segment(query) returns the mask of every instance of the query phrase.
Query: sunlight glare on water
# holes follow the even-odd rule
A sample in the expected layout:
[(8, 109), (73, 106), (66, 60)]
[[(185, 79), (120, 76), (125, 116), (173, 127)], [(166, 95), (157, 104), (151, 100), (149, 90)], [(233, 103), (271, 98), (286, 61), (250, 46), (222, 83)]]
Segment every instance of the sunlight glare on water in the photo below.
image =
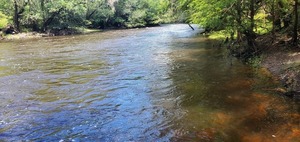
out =
[(199, 34), (203, 30), (198, 28), (194, 32), (187, 24), (174, 24), (151, 28), (108, 31), (85, 35), (11, 41), (1, 41), (0, 46), (0, 111), (0, 140), (11, 141), (124, 141), (300, 141), (299, 110), (299, 105), (295, 102), (272, 91), (265, 91), (278, 86), (278, 82), (262, 70), (249, 67), (234, 59), (226, 58), (221, 48), (214, 46), (216, 41), (211, 41)]

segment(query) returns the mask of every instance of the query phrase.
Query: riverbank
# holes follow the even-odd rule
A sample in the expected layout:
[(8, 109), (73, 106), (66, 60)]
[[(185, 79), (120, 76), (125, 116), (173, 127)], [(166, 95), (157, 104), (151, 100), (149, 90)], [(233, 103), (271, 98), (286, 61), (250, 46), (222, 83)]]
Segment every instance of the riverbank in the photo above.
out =
[[(251, 64), (256, 67), (261, 67), (267, 69), (277, 80), (281, 82), (282, 87), (270, 89), (281, 93), (290, 97), (296, 98), (300, 98), (300, 48), (292, 45), (292, 37), (287, 34), (277, 33), (275, 35), (269, 34), (258, 36), (256, 40), (257, 52), (250, 60), (246, 59)], [(226, 43), (228, 35), (222, 32), (213, 32), (208, 35), (208, 39), (216, 39), (222, 41), (220, 44), (224, 44), (225, 40), (225, 46), (229, 50), (228, 53), (234, 55), (232, 56), (237, 56), (243, 60), (252, 56), (250, 53), (248, 57), (246, 52), (246, 48), (236, 47), (231, 43)], [(238, 56), (243, 53), (247, 56)], [(245, 42), (244, 45), (248, 45)]]
[(43, 33), (31, 32), (27, 32), (25, 33), (11, 34), (3, 36), (0, 37), (0, 40), (12, 40), (23, 39), (27, 39), (38, 38), (50, 36), (49, 34)]
[(291, 42), (292, 38), (289, 35), (276, 33), (275, 35), (270, 34), (258, 36), (256, 40), (256, 44), (260, 53), (254, 57), (255, 61), (255, 64), (259, 64), (260, 67), (265, 68), (272, 73), (275, 78), (281, 83), (282, 87), (276, 88), (271, 88), (271, 90), (281, 93), (287, 96), (298, 100), (300, 97), (300, 52), (299, 47), (293, 46)]
[(45, 33), (31, 32), (23, 32), (16, 34), (11, 34), (3, 35), (0, 31), (0, 40), (12, 40), (27, 39), (40, 38), (44, 37), (57, 36), (70, 35), (87, 34), (98, 32), (100, 32), (104, 30), (96, 29), (78, 28), (74, 29), (56, 30), (51, 30)]
[(298, 96), (300, 93), (300, 50), (294, 46), (291, 45), (291, 42), (292, 38), (287, 35), (281, 34), (276, 34), (274, 39), (273, 40), (271, 35), (266, 35), (258, 37), (257, 42), (259, 46), (262, 51), (261, 58), (261, 65), (262, 67), (268, 69), (272, 74), (273, 72), (274, 76), (280, 80), (284, 88), (285, 89), (280, 91), (282, 92), (289, 96), (294, 97)]

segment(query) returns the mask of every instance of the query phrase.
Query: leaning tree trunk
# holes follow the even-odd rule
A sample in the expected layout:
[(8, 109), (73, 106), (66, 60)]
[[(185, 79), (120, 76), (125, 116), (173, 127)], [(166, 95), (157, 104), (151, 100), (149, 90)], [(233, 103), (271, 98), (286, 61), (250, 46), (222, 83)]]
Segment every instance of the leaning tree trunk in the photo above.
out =
[(294, 10), (295, 12), (295, 16), (294, 21), (295, 19), (294, 23), (293, 36), (293, 43), (294, 45), (298, 45), (298, 0), (295, 0)]

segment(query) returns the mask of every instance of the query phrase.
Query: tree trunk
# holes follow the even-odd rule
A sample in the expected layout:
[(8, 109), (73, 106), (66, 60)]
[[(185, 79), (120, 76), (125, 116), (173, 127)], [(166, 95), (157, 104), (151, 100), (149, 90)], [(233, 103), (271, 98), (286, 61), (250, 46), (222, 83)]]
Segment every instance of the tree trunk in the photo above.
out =
[(90, 13), (87, 12), (86, 16), (86, 20), (90, 20), (92, 16), (96, 13), (97, 10), (96, 9), (94, 10)]
[(60, 14), (60, 13), (63, 9), (64, 8), (60, 8), (59, 10), (53, 13), (52, 14), (48, 19), (44, 21), (42, 28), (42, 29), (44, 33), (47, 29), (47, 28), (52, 22), (56, 16)]
[(20, 31), (20, 27), (19, 16), (18, 7), (17, 0), (14, 0), (14, 19), (13, 17), (14, 26), (18, 33)]
[(236, 4), (237, 18), (236, 16), (237, 26), (237, 42), (240, 42), (242, 40), (242, 36), (241, 32), (242, 34), (241, 28), (242, 24), (242, 20), (241, 19), (242, 15), (241, 2), (242, 2), (241, 0), (237, 0)]
[(256, 51), (255, 46), (254, 48), (255, 37), (256, 39), (254, 30), (255, 24), (254, 18), (255, 14), (255, 0), (251, 0), (250, 5), (250, 28), (247, 34), (246, 34), (248, 42), (248, 45), (252, 48), (253, 48), (254, 51)]
[(250, 7), (250, 20), (251, 24), (250, 27), (250, 31), (253, 32), (254, 30), (255, 22), (254, 24), (255, 20), (254, 22), (255, 10), (255, 0), (251, 0)]
[(283, 7), (283, 5), (280, 1), (274, 0), (272, 2), (272, 21), (273, 27), (272, 32), (274, 36), (275, 34), (275, 32), (280, 30), (281, 28), (281, 16), (280, 12)]
[(275, 0), (273, 0), (272, 3), (271, 14), (272, 12), (272, 38), (273, 42), (272, 40), (273, 43), (275, 39)]
[[(45, 2), (46, 1), (42, 0), (40, 2), (41, 9), (42, 19), (45, 20)], [(42, 30), (42, 27), (41, 28)]]
[(298, 0), (295, 0), (294, 10), (295, 12), (294, 24), (293, 37), (293, 44), (297, 46), (298, 44)]

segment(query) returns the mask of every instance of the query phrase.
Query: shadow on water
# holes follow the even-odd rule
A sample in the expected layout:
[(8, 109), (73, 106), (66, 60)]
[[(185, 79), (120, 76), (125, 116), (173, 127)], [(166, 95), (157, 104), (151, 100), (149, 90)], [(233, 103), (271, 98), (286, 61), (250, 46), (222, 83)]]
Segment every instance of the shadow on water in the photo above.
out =
[(121, 30), (85, 35), (4, 42), (0, 44), (0, 107), (0, 140), (9, 141), (117, 141), (257, 141), (300, 141), (299, 108), (298, 103), (267, 90), (278, 87), (278, 83), (264, 69), (254, 69), (233, 59), (233, 66), (225, 57), (221, 48), (212, 48), (214, 42), (198, 35), (201, 29), (191, 30), (188, 25), (178, 24), (142, 29)]
[[(185, 116), (178, 120), (173, 129), (174, 133), (173, 141), (297, 141), (300, 139), (299, 126), (299, 120), (295, 119), (299, 113), (299, 107), (297, 103), (290, 100), (273, 92), (264, 91), (270, 88), (276, 88), (278, 82), (267, 72), (263, 69), (254, 69), (235, 60), (232, 67), (229, 62), (222, 54), (222, 50), (213, 48), (210, 41), (192, 42), (191, 48), (185, 47), (185, 42), (181, 43), (177, 41), (176, 45), (183, 46), (179, 51), (172, 54), (173, 62), (173, 66), (177, 67), (171, 74), (173, 81), (180, 93), (180, 108), (185, 111)], [(193, 48), (198, 46), (207, 48), (195, 48)]]

